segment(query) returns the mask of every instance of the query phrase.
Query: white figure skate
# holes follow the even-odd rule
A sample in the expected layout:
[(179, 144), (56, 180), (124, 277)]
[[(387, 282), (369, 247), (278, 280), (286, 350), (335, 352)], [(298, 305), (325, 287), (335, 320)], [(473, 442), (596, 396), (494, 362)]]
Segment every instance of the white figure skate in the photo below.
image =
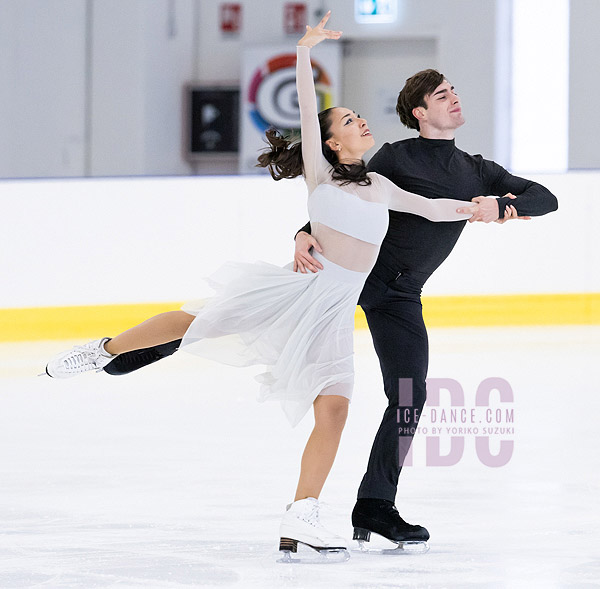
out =
[(117, 356), (109, 354), (104, 348), (104, 344), (110, 340), (110, 338), (103, 338), (80, 346), (76, 346), (70, 351), (61, 353), (53, 358), (46, 366), (46, 374), (53, 378), (71, 378), (83, 373), (94, 370), (98, 372)]
[(289, 505), (280, 526), (280, 544), (279, 549), (284, 555), (278, 562), (288, 563), (301, 562), (316, 562), (312, 559), (294, 559), (290, 556), (297, 553), (299, 543), (308, 547), (318, 552), (320, 558), (317, 562), (343, 562), (349, 559), (350, 555), (347, 549), (347, 543), (344, 539), (329, 531), (319, 521), (319, 504), (317, 499), (309, 497), (295, 502)]

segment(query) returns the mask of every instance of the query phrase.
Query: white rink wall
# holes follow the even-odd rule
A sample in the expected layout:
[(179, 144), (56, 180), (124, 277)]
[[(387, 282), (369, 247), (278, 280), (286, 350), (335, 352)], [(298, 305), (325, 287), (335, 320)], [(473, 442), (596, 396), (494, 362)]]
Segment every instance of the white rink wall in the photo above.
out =
[[(144, 302), (177, 302), (199, 297), (210, 292), (201, 280), (227, 260), (262, 260), (283, 266), (293, 258), (293, 233), (307, 221), (304, 183), (300, 180), (275, 182), (268, 177), (176, 177), (0, 181), (0, 271), (3, 287), (0, 291), (0, 308), (32, 307)], [(600, 212), (600, 173), (579, 172), (560, 175), (530, 176), (558, 195), (559, 212), (529, 221), (514, 221), (504, 225), (468, 225), (451, 256), (428, 282), (424, 295), (447, 295), (600, 292), (600, 252), (597, 241)]]

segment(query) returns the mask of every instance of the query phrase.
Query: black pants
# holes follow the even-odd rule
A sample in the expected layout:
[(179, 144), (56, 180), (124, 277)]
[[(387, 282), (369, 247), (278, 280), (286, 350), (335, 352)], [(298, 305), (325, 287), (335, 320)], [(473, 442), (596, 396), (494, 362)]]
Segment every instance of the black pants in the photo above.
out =
[(358, 492), (358, 498), (376, 498), (395, 501), (398, 480), (404, 460), (411, 444), (426, 397), (426, 379), (428, 363), (428, 339), (422, 315), (422, 307), (419, 297), (400, 299), (396, 297), (388, 301), (379, 301), (375, 307), (362, 304), (380, 363), (385, 393), (388, 399), (388, 404), (372, 447), (367, 469)]

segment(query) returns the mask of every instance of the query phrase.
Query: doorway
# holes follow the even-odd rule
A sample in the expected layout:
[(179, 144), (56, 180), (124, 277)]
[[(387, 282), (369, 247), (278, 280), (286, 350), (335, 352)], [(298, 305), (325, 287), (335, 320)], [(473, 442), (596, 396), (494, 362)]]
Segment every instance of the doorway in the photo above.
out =
[(348, 41), (344, 43), (342, 70), (342, 98), (338, 104), (354, 110), (367, 119), (371, 131), (375, 139), (375, 147), (365, 155), (367, 160), (386, 142), (390, 143), (416, 135), (416, 131), (407, 129), (401, 124), (395, 110), (398, 94), (404, 84), (406, 79), (418, 71), (429, 68), (437, 68), (438, 56), (436, 39), (432, 38), (416, 39), (409, 39)]

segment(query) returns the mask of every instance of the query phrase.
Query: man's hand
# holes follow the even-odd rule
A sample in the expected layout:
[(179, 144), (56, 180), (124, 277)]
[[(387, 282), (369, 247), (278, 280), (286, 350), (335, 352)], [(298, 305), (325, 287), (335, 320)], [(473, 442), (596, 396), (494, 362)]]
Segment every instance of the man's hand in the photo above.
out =
[(312, 257), (309, 251), (312, 247), (321, 254), (322, 250), (316, 239), (311, 235), (301, 230), (296, 236), (295, 243), (295, 247), (294, 264), (293, 268), (294, 272), (307, 273), (307, 269), (313, 272), (317, 272), (319, 269), (323, 269), (322, 264)]
[[(502, 224), (509, 220), (515, 219), (522, 220), (531, 220), (531, 216), (518, 216), (516, 209), (513, 205), (508, 205), (505, 210), (505, 215), (501, 220), (500, 218), (495, 221), (497, 223)], [(515, 200), (516, 196), (510, 193), (508, 193), (505, 196)]]
[(478, 221), (488, 223), (495, 221), (499, 218), (499, 206), (496, 198), (490, 197), (479, 196), (472, 199), (472, 202), (478, 206), (461, 208), (457, 209), (457, 212), (462, 213), (472, 213), (472, 217), (467, 220), (470, 223)]

